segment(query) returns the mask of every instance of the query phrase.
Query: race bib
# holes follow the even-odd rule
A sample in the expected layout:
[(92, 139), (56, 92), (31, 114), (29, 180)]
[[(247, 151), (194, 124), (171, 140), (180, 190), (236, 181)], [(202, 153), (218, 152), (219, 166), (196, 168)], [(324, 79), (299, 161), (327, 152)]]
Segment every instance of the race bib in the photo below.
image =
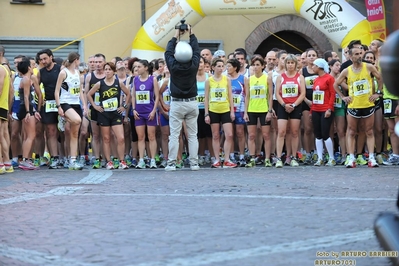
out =
[(99, 92), (95, 92), (94, 101), (94, 102), (96, 105), (100, 105), (100, 96)]
[(233, 94), (233, 101), (234, 107), (239, 107), (241, 103), (241, 95), (237, 94)]
[(19, 89), (15, 90), (14, 91), (14, 98), (16, 101), (20, 100), (20, 98)]
[(149, 104), (150, 102), (150, 92), (148, 91), (136, 91), (136, 103), (139, 104)]
[(226, 100), (226, 88), (212, 88), (211, 91), (211, 102), (225, 102)]
[(282, 87), (282, 97), (284, 98), (297, 97), (298, 95), (298, 84), (283, 84)]
[(117, 98), (113, 97), (115, 98), (111, 98), (103, 101), (102, 103), (103, 109), (104, 107), (104, 111), (109, 112), (117, 110), (118, 106), (118, 102)]
[(369, 92), (369, 84), (367, 80), (361, 80), (353, 82), (353, 86), (354, 96), (359, 96), (370, 93)]
[(257, 99), (266, 98), (266, 93), (265, 86), (263, 85), (260, 85), (256, 86), (252, 86), (250, 89), (250, 98), (253, 99)]
[(80, 94), (80, 88), (79, 87), (77, 88), (70, 88), (69, 91), (70, 94), (75, 96)]
[(338, 94), (336, 94), (334, 105), (334, 107), (338, 108), (342, 108), (342, 100)]
[(382, 102), (384, 102), (384, 113), (389, 114), (387, 113), (392, 113), (392, 100), (390, 99), (386, 99)]
[(308, 76), (310, 77), (305, 77), (305, 84), (307, 89), (313, 89), (314, 80), (316, 79), (316, 76)]
[(46, 113), (53, 112), (58, 112), (58, 108), (56, 106), (56, 101), (54, 100), (47, 100), (46, 103)]
[(324, 104), (324, 91), (313, 91), (313, 104)]
[(205, 99), (205, 95), (203, 94), (198, 94), (197, 99), (198, 105), (200, 106), (204, 106)]
[(170, 105), (171, 97), (169, 94), (165, 94), (164, 96), (163, 94), (163, 99), (164, 103)]

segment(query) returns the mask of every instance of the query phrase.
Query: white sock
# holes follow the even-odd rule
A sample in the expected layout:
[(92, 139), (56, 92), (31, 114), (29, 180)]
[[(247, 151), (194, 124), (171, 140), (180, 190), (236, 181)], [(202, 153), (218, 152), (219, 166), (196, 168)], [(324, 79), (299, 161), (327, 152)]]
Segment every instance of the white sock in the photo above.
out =
[(369, 153), (369, 158), (374, 159), (375, 155), (374, 157), (374, 153)]
[(329, 138), (325, 141), (323, 142), (325, 143), (329, 156), (329, 158), (333, 159), (334, 157), (334, 152), (333, 143), (331, 139), (332, 138)]
[(322, 160), (323, 156), (323, 140), (321, 139), (315, 139), (315, 143), (318, 157), (318, 160)]

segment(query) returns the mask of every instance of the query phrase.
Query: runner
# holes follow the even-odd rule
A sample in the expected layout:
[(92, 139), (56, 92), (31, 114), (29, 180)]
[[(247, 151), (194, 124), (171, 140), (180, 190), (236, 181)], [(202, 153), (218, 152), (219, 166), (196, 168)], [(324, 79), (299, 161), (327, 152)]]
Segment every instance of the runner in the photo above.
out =
[[(65, 67), (61, 71), (58, 78), (55, 90), (55, 98), (58, 110), (58, 114), (66, 119), (70, 126), (69, 137), (69, 143), (65, 143), (69, 146), (70, 159), (69, 164), (69, 170), (82, 170), (84, 165), (77, 161), (79, 131), (82, 120), (82, 116), (87, 116), (87, 101), (84, 96), (83, 91), (83, 85), (80, 81), (80, 74), (78, 70), (80, 62), (80, 55), (75, 52), (71, 52), (68, 56), (68, 60)], [(80, 100), (83, 104), (83, 115), (80, 104)]]
[(276, 81), (276, 96), (279, 104), (277, 113), (278, 121), (278, 134), (276, 147), (277, 153), (277, 157), (276, 168), (283, 168), (283, 163), (281, 159), (287, 127), (289, 125), (291, 133), (291, 154), (287, 154), (287, 156), (291, 156), (291, 160), (290, 165), (294, 167), (298, 166), (298, 162), (296, 160), (296, 153), (298, 150), (299, 140), (298, 135), (300, 124), (302, 105), (306, 93), (305, 88), (305, 82), (304, 78), (297, 70), (297, 59), (295, 55), (289, 54), (285, 60), (285, 67), (286, 71), (279, 76)]
[(224, 160), (223, 167), (228, 168), (234, 168), (238, 165), (229, 160), (229, 155), (233, 138), (233, 134), (232, 121), (234, 121), (235, 117), (230, 78), (221, 74), (224, 70), (224, 64), (222, 59), (215, 59), (212, 63), (212, 70), (214, 71), (214, 75), (207, 80), (205, 84), (205, 122), (211, 125), (213, 139), (212, 143), (213, 150), (215, 154), (215, 160), (211, 167), (214, 168), (222, 168), (219, 151), (220, 147), (220, 123), (222, 123), (225, 136), (224, 149)]
[(254, 74), (249, 78), (247, 90), (245, 93), (245, 111), (244, 118), (247, 123), (248, 135), (248, 143), (249, 153), (251, 157), (250, 161), (244, 167), (253, 167), (256, 165), (255, 158), (255, 141), (257, 130), (257, 124), (259, 123), (261, 127), (261, 132), (263, 137), (265, 153), (265, 162), (264, 160), (265, 167), (271, 167), (272, 165), (270, 160), (271, 150), (270, 127), (272, 116), (273, 90), (268, 88), (268, 76), (262, 72), (265, 65), (263, 58), (257, 57), (252, 60), (252, 65), (254, 68)]
[[(23, 151), (23, 158), (18, 167), (24, 170), (35, 170), (39, 168), (33, 164), (33, 160), (31, 158), (31, 151), (33, 142), (35, 138), (36, 132), (36, 119), (39, 120), (41, 119), (40, 112), (41, 105), (42, 101), (41, 102), (42, 97), (40, 88), (37, 82), (32, 83), (31, 78), (33, 74), (33, 69), (31, 68), (29, 59), (23, 56), (22, 61), (18, 63), (18, 71), (22, 74), (22, 78), (20, 84), (18, 88), (19, 94), (22, 98), (20, 102), (20, 106), (18, 115), (18, 119), (24, 122), (23, 131), (24, 129), (24, 137), (22, 149)], [(34, 101), (33, 96), (34, 94), (38, 95), (39, 103), (40, 103), (37, 110), (34, 106)]]
[(151, 158), (150, 163), (150, 168), (154, 169), (157, 168), (155, 159), (155, 155), (157, 152), (157, 145), (155, 131), (157, 124), (156, 110), (159, 102), (159, 86), (156, 77), (152, 76), (153, 66), (146, 60), (138, 60), (137, 69), (138, 76), (134, 78), (132, 97), (132, 106), (138, 138), (139, 161), (136, 168), (141, 169), (145, 169), (146, 165), (144, 161), (145, 143), (145, 132), (147, 128), (149, 143), (149, 151), (147, 151), (147, 156)]
[[(374, 121), (374, 102), (380, 96), (373, 91), (371, 74), (376, 78), (378, 85), (378, 90), (382, 90), (381, 76), (377, 70), (373, 65), (362, 62), (362, 49), (357, 47), (356, 47), (349, 50), (349, 55), (353, 65), (343, 70), (343, 71), (335, 82), (334, 87), (336, 91), (340, 96), (342, 100), (348, 104), (347, 115), (348, 126), (347, 147), (350, 157), (346, 168), (352, 168), (356, 167), (356, 160), (354, 155), (355, 149), (355, 139), (359, 121), (363, 119), (367, 140), (367, 145), (369, 152), (369, 156), (368, 167), (378, 167), (374, 154), (375, 141), (373, 129)], [(348, 90), (348, 95), (350, 96), (345, 97), (337, 86), (346, 80), (347, 78)]]
[(44, 125), (46, 134), (47, 145), (51, 156), (49, 165), (49, 169), (55, 169), (63, 167), (60, 162), (58, 147), (58, 131), (57, 127), (58, 121), (58, 107), (57, 109), (54, 96), (56, 83), (61, 69), (61, 65), (55, 64), (52, 51), (49, 49), (45, 49), (38, 52), (38, 56), (40, 61), (43, 66), (38, 73), (39, 84), (42, 83), (44, 87), (45, 101), (44, 108), (41, 109), (41, 121)]
[(313, 126), (315, 138), (315, 144), (318, 157), (317, 162), (313, 165), (320, 166), (324, 164), (323, 157), (323, 140), (329, 155), (329, 159), (326, 165), (329, 166), (335, 166), (336, 164), (334, 157), (334, 153), (333, 142), (329, 135), (331, 126), (334, 120), (334, 104), (335, 100), (334, 79), (329, 73), (328, 75), (329, 70), (328, 63), (323, 59), (316, 59), (313, 63), (312, 71), (319, 76), (314, 81), (311, 110), (310, 110)]
[[(105, 79), (97, 82), (90, 90), (87, 95), (88, 99), (92, 106), (98, 113), (98, 122), (100, 126), (103, 146), (103, 151), (106, 161), (107, 159), (106, 169), (111, 170), (116, 168), (123, 169), (129, 169), (124, 159), (124, 147), (125, 145), (123, 127), (123, 120), (122, 113), (126, 111), (130, 102), (130, 93), (126, 86), (115, 77), (116, 67), (111, 61), (104, 64), (104, 69)], [(111, 130), (113, 131), (117, 141), (117, 153), (118, 158), (114, 161), (111, 160), (111, 151), (110, 146)], [(124, 104), (120, 101), (121, 97), (121, 89), (127, 96), (127, 102)], [(99, 105), (96, 104), (93, 98), (96, 92), (99, 92)], [(117, 166), (113, 163), (116, 161)]]

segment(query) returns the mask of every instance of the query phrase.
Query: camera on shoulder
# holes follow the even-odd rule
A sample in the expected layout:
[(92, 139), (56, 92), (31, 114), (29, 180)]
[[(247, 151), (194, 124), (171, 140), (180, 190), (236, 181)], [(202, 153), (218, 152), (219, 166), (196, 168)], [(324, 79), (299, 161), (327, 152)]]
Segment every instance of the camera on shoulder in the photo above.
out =
[(179, 32), (184, 32), (188, 30), (188, 26), (189, 25), (185, 24), (185, 20), (183, 19), (179, 22), (182, 24), (179, 25), (177, 25), (176, 24), (175, 29), (179, 29), (181, 31)]

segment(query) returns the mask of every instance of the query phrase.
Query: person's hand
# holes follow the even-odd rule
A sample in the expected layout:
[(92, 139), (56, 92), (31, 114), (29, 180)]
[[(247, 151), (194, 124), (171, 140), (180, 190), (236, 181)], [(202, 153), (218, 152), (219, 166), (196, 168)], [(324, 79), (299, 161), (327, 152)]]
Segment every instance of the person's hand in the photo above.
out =
[(244, 113), (244, 114), (243, 118), (245, 122), (249, 122), (249, 118), (247, 113)]
[(292, 105), (288, 104), (285, 105), (285, 110), (287, 113), (291, 113), (294, 109), (294, 107)]
[(395, 115), (398, 115), (399, 117), (399, 105), (397, 105), (397, 107), (395, 109)]
[(266, 120), (267, 122), (271, 121), (273, 114), (270, 112), (268, 112), (266, 116)]
[(148, 119), (149, 121), (153, 120), (155, 116), (155, 111), (153, 111), (149, 114)]
[(101, 106), (94, 104), (93, 107), (95, 110), (101, 113), (105, 111), (104, 110)]
[(329, 109), (325, 112), (325, 116), (323, 117), (328, 118), (331, 116), (331, 112), (333, 112)]
[(35, 110), (34, 117), (37, 119), (35, 120), (41, 121), (41, 117), (40, 112), (36, 111)]
[(349, 96), (342, 98), (342, 100), (347, 104), (349, 104), (352, 100), (353, 99)]
[(85, 107), (83, 109), (83, 117), (87, 117), (88, 115), (88, 109), (89, 108)]
[(58, 107), (58, 114), (62, 117), (64, 117), (64, 112), (62, 108), (60, 107)]
[(380, 99), (380, 95), (376, 93), (374, 94), (369, 97), (369, 101), (371, 102), (375, 102), (379, 97)]
[(192, 26), (189, 24), (187, 24), (188, 30), (189, 35), (193, 34)]
[(136, 110), (133, 110), (133, 115), (135, 120), (139, 120), (140, 119), (139, 114)]
[(234, 121), (235, 119), (235, 115), (234, 111), (230, 113), (231, 120)]
[(205, 118), (205, 123), (210, 125), (210, 121), (211, 123), (210, 118), (208, 114)]
[(118, 107), (117, 110), (118, 113), (121, 114), (127, 110), (123, 107)]

